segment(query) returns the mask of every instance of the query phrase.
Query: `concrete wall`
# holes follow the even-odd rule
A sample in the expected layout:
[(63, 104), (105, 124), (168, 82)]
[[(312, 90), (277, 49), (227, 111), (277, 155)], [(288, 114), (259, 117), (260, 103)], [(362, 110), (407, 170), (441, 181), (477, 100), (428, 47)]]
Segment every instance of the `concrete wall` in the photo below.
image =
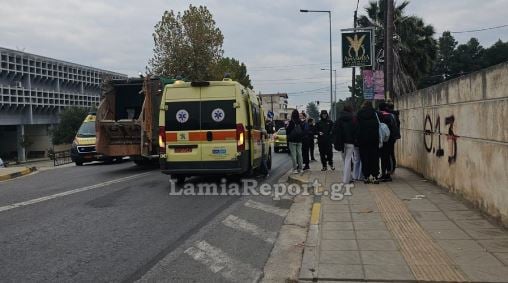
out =
[(401, 111), (401, 139), (396, 148), (399, 165), (413, 169), (451, 191), (462, 196), (490, 215), (499, 219), (508, 226), (508, 62), (498, 65), (395, 99), (396, 107)]

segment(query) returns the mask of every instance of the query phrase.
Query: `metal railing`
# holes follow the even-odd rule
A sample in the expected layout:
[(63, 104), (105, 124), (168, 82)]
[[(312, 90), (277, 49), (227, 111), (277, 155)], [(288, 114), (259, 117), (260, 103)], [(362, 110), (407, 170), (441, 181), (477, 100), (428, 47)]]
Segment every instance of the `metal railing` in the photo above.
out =
[(70, 150), (64, 150), (66, 151), (62, 151), (54, 152), (53, 160), (54, 162), (54, 166), (58, 166), (67, 164), (72, 163), (71, 155), (70, 154)]

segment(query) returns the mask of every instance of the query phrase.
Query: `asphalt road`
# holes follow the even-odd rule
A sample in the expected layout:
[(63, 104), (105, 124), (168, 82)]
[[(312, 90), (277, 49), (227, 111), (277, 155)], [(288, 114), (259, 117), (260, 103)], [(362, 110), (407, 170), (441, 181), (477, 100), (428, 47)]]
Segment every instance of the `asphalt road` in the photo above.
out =
[[(0, 279), (4, 282), (120, 281), (124, 282), (161, 280), (206, 282), (215, 281), (255, 281), (259, 278), (291, 201), (287, 200), (275, 201), (266, 196), (169, 196), (170, 185), (168, 176), (162, 174), (155, 168), (139, 168), (129, 161), (121, 164), (107, 165), (97, 164), (48, 170), (9, 181), (0, 183)], [(273, 184), (291, 167), (287, 154), (274, 154), (272, 171), (270, 177), (258, 180)], [(211, 178), (192, 178), (189, 183), (209, 182)]]

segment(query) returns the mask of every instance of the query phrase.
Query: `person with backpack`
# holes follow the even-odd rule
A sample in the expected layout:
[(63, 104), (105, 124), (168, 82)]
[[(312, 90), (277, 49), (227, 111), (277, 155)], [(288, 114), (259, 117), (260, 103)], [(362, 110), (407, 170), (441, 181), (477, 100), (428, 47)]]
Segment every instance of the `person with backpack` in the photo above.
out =
[[(343, 177), (343, 183), (347, 184), (352, 181), (352, 177), (351, 173), (352, 169), (352, 162), (356, 165), (359, 161), (359, 156), (355, 156), (355, 150), (357, 124), (357, 120), (350, 105), (345, 105), (334, 125), (334, 135), (335, 139), (334, 146), (337, 151), (342, 151), (342, 155), (344, 164)], [(353, 171), (358, 170), (359, 166), (353, 166)], [(359, 172), (353, 172), (353, 176), (358, 176)]]
[(335, 167), (333, 165), (333, 151), (332, 147), (333, 127), (333, 123), (330, 119), (327, 111), (322, 109), (320, 116), (320, 121), (316, 124), (316, 129), (318, 136), (318, 147), (320, 155), (321, 161), (323, 167), (321, 171), (327, 171), (327, 165), (329, 165), (331, 170), (335, 170)]
[(358, 125), (356, 133), (356, 138), (359, 147), (362, 171), (365, 183), (371, 183), (378, 184), (379, 166), (380, 124), (378, 120), (376, 111), (374, 109), (371, 101), (365, 101), (357, 114)]
[(397, 138), (400, 138), (400, 132), (398, 129), (395, 116), (388, 111), (388, 104), (385, 102), (381, 102), (378, 107), (379, 110), (378, 113), (379, 120), (383, 123), (387, 125), (390, 133), (387, 140), (383, 141), (383, 145), (380, 150), (381, 166), (381, 173), (380, 180), (383, 182), (388, 182), (392, 181), (391, 175), (392, 169), (392, 157), (394, 154), (394, 145)]
[(289, 145), (289, 149), (293, 167), (293, 173), (296, 174), (301, 172), (303, 168), (302, 163), (302, 144), (304, 133), (302, 128), (303, 124), (299, 116), (298, 110), (294, 109), (291, 115), (291, 118), (286, 129), (287, 136), (287, 140)]

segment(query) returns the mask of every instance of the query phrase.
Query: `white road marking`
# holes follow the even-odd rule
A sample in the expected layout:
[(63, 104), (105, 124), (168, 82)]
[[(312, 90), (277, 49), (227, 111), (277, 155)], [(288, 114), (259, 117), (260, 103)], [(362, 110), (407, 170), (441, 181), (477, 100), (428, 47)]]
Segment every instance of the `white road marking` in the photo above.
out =
[(262, 275), (261, 271), (256, 269), (248, 264), (239, 261), (230, 257), (230, 256), (220, 249), (211, 245), (205, 241), (195, 242), (193, 246), (184, 251), (184, 253), (190, 256), (195, 260), (207, 266), (212, 272), (221, 274), (224, 278), (233, 282), (258, 282)]
[(248, 201), (244, 203), (244, 206), (264, 211), (265, 212), (277, 215), (283, 217), (287, 216), (288, 211), (287, 209), (283, 209), (262, 203), (250, 200), (248, 200)]
[(228, 215), (222, 222), (225, 226), (248, 233), (252, 235), (269, 243), (275, 243), (277, 234), (274, 232), (268, 231), (262, 228), (261, 228), (254, 224), (242, 219), (232, 215)]
[(0, 212), (2, 212), (17, 208), (34, 204), (54, 199), (74, 194), (94, 189), (105, 187), (114, 184), (134, 179), (145, 176), (151, 174), (151, 172), (142, 173), (130, 176), (113, 180), (108, 181), (93, 185), (75, 189), (55, 194), (34, 199), (22, 202), (12, 204), (0, 207)]

